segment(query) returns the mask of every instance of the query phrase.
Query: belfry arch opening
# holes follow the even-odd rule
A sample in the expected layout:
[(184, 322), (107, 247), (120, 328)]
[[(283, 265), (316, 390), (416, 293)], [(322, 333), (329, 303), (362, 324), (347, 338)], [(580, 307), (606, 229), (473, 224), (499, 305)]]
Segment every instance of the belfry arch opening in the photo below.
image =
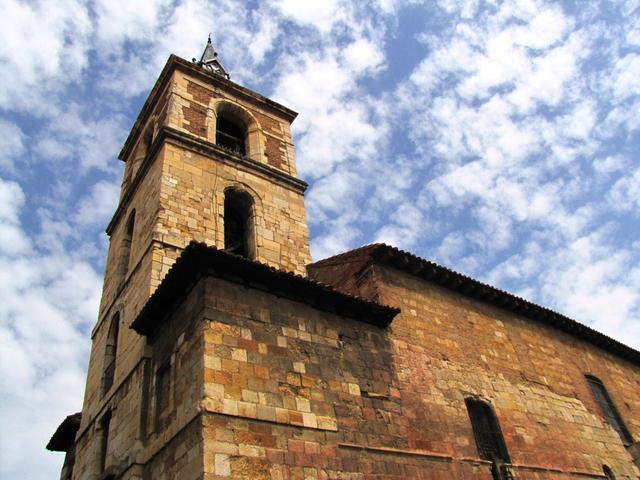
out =
[(256, 161), (262, 161), (262, 139), (260, 127), (254, 117), (242, 107), (227, 101), (220, 101), (214, 106), (216, 130), (215, 143), (219, 146), (238, 155), (250, 158)]
[(227, 113), (221, 112), (218, 117), (216, 127), (216, 144), (237, 154), (242, 156), (246, 156), (246, 130), (240, 122)]
[(246, 192), (232, 188), (225, 190), (224, 209), (224, 247), (225, 251), (251, 259), (255, 259), (255, 234), (253, 208), (254, 204), (252, 197)]
[(103, 395), (107, 393), (113, 384), (115, 371), (116, 359), (118, 344), (120, 317), (119, 313), (116, 313), (110, 323), (105, 346), (104, 362), (102, 384), (102, 389)]

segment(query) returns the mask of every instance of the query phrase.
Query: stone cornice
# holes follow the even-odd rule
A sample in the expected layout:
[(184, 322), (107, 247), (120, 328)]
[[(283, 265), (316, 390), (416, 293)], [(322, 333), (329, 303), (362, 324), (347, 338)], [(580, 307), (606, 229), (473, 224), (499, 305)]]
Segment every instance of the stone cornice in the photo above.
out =
[(306, 182), (268, 165), (255, 161), (250, 158), (237, 155), (212, 143), (176, 129), (164, 126), (159, 131), (133, 180), (122, 197), (114, 214), (106, 229), (106, 233), (110, 236), (118, 221), (126, 210), (130, 201), (160, 149), (165, 142), (173, 143), (190, 150), (210, 157), (212, 161), (219, 161), (242, 168), (257, 175), (291, 189), (301, 194), (305, 192), (308, 186)]

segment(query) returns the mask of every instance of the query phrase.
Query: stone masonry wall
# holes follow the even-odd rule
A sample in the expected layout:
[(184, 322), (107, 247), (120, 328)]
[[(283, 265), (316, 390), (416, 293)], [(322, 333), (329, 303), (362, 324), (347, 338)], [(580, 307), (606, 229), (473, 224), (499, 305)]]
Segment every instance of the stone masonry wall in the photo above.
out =
[[(246, 191), (254, 200), (254, 212), (253, 216), (257, 257), (257, 261), (300, 274), (306, 274), (306, 265), (310, 259), (306, 218), (303, 195), (272, 179), (265, 178), (250, 170), (207, 157), (172, 144), (166, 144), (164, 155), (160, 214), (155, 236), (170, 250), (174, 247), (183, 248), (191, 239), (224, 249), (224, 192), (226, 188), (233, 187)], [(176, 252), (168, 251), (165, 257), (173, 260)], [(154, 280), (154, 287), (158, 284), (164, 273), (160, 273)]]
[[(638, 472), (615, 431), (604, 422), (583, 377), (585, 370), (602, 378), (633, 434), (637, 437), (637, 368), (550, 329), (459, 296), (392, 269), (378, 267), (372, 275), (384, 302), (400, 305), (404, 310), (388, 330), (317, 310), (309, 306), (221, 280), (206, 279), (203, 314), (204, 364), (203, 416), (204, 479), (244, 478), (307, 479), (491, 479), (490, 463), (479, 459), (464, 399), (468, 396), (480, 396), (495, 408), (513, 464), (515, 479), (603, 478), (602, 464), (611, 465), (619, 478), (637, 478)], [(561, 358), (563, 372), (546, 372), (550, 368), (562, 368), (549, 358), (544, 366), (536, 360), (537, 352)], [(516, 333), (525, 341), (516, 347), (510, 343)]]
[[(377, 327), (317, 310), (309, 306), (220, 280), (208, 279), (206, 287), (204, 385), (204, 466), (206, 479), (240, 478), (309, 479), (423, 478), (428, 479), (463, 478), (490, 479), (490, 466), (475, 455), (453, 455), (453, 449), (436, 434), (432, 443), (417, 443), (408, 435), (412, 422), (424, 421), (407, 409), (388, 332)], [(461, 423), (469, 420), (457, 411)]]
[[(140, 417), (140, 385), (131, 386), (131, 377), (135, 377), (141, 370), (146, 340), (128, 328), (148, 299), (150, 291), (152, 265), (153, 233), (157, 219), (160, 191), (161, 161), (155, 160), (146, 173), (146, 179), (139, 186), (112, 231), (107, 259), (99, 316), (92, 334), (92, 342), (83, 407), (82, 423), (77, 436), (79, 443), (76, 456), (75, 478), (86, 478), (87, 472), (96, 472), (99, 455), (96, 445), (100, 444), (101, 433), (98, 422), (107, 410), (113, 407), (116, 398), (126, 398), (118, 403), (121, 409), (128, 408), (127, 422), (136, 427), (116, 442), (126, 449), (130, 449), (137, 440)], [(113, 386), (106, 392), (102, 392), (102, 382), (105, 366), (105, 346), (111, 320), (117, 313), (120, 318)], [(124, 276), (118, 267), (123, 251), (123, 239), (129, 215), (135, 208), (136, 214), (128, 267)], [(111, 424), (114, 429), (122, 415), (114, 411)], [(122, 392), (137, 389), (138, 395), (129, 397)]]
[[(202, 479), (203, 463), (202, 420), (200, 414), (203, 394), (204, 352), (203, 333), (205, 326), (201, 320), (203, 307), (204, 284), (200, 283), (194, 289), (187, 299), (178, 306), (176, 310), (149, 341), (151, 362), (150, 367), (150, 378), (146, 391), (148, 396), (147, 411), (143, 418), (145, 426), (144, 444), (145, 448), (140, 458), (144, 458), (146, 478), (157, 480), (174, 479), (189, 480)], [(159, 401), (159, 372), (166, 368), (166, 406), (162, 409)]]
[(255, 137), (251, 137), (248, 145), (251, 158), (267, 164), (292, 176), (296, 175), (294, 152), (289, 123), (277, 111), (267, 107), (264, 102), (245, 95), (234, 95), (233, 90), (212, 85), (208, 85), (201, 80), (189, 76), (177, 70), (172, 77), (172, 92), (169, 115), (166, 119), (166, 125), (187, 132), (211, 143), (215, 143), (216, 102), (225, 101), (243, 109), (250, 115), (259, 132)]
[(496, 411), (518, 478), (552, 478), (552, 469), (561, 469), (565, 478), (571, 473), (602, 474), (602, 464), (608, 464), (620, 478), (636, 478), (638, 471), (616, 432), (606, 423), (585, 379), (585, 374), (593, 374), (602, 380), (635, 439), (640, 435), (640, 368), (560, 331), (473, 300), (391, 268), (377, 266), (373, 280), (381, 302), (400, 307), (402, 311), (392, 324), (390, 334), (404, 405), (403, 410), (411, 421), (407, 432), (411, 446), (430, 445), (438, 451), (453, 451), (454, 455), (475, 456), (475, 449), (463, 402), (465, 396), (476, 395), (490, 402)]

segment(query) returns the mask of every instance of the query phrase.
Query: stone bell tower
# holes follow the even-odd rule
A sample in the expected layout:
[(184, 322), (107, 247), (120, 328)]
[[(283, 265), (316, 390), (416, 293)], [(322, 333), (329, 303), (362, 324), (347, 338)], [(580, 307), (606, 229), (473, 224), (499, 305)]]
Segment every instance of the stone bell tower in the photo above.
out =
[[(148, 433), (154, 426), (148, 415), (153, 403), (149, 398), (150, 383), (162, 383), (162, 376), (150, 367), (150, 348), (145, 338), (129, 328), (185, 247), (193, 241), (282, 270), (304, 276), (310, 259), (307, 222), (303, 196), (307, 184), (297, 178), (290, 126), (297, 113), (230, 80), (209, 39), (201, 59), (190, 62), (172, 55), (168, 60), (139, 114), (119, 156), (125, 165), (119, 205), (107, 229), (110, 241), (98, 321), (92, 333), (92, 347), (82, 415), (71, 416), (60, 426), (50, 445), (55, 450), (68, 451), (62, 477), (75, 479), (142, 478), (143, 465), (149, 461)], [(154, 437), (156, 443), (164, 440)]]

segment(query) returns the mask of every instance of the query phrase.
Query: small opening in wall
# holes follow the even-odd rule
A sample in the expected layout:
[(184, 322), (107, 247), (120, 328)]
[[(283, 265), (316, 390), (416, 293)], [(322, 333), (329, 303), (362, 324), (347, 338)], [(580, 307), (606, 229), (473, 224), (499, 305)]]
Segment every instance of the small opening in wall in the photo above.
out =
[(115, 371), (117, 350), (118, 346), (119, 327), (120, 319), (119, 314), (116, 314), (112, 319), (111, 323), (110, 323), (105, 346), (104, 368), (103, 375), (103, 395), (106, 394), (113, 384)]
[(134, 209), (129, 216), (124, 234), (122, 238), (122, 262), (121, 269), (123, 278), (129, 269), (129, 267), (132, 245), (133, 236), (135, 227), (135, 220), (136, 212)]
[(167, 409), (169, 405), (170, 393), (170, 365), (166, 364), (159, 368), (157, 372), (156, 383), (156, 392), (157, 411), (159, 415)]
[(107, 411), (100, 421), (101, 433), (100, 456), (99, 462), (100, 468), (100, 472), (103, 472), (105, 470), (107, 457), (109, 448), (109, 431), (112, 414), (111, 411)]

